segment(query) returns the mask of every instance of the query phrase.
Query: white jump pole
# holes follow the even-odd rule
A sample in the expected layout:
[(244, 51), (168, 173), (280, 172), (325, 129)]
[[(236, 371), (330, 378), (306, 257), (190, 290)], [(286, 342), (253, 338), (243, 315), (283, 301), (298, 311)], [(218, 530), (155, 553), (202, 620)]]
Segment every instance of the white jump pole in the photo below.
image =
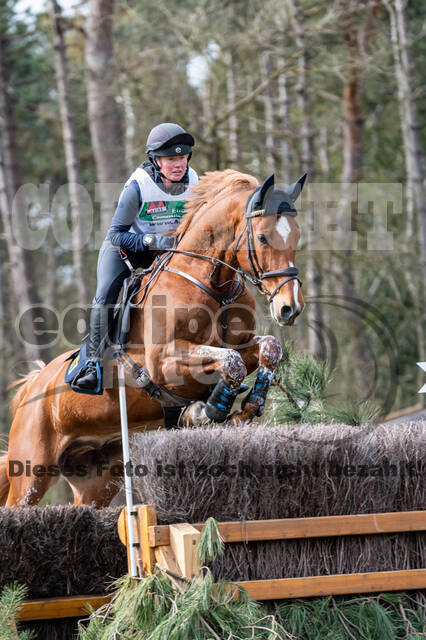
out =
[(128, 472), (130, 469), (130, 455), (129, 448), (128, 425), (125, 380), (125, 372), (123, 364), (118, 364), (119, 397), (123, 456), (125, 489), (127, 514), (127, 521), (128, 539), (130, 558), (130, 571), (131, 577), (138, 577), (136, 561), (136, 557), (134, 533), (133, 521), (132, 517), (133, 509), (132, 481), (131, 476)]

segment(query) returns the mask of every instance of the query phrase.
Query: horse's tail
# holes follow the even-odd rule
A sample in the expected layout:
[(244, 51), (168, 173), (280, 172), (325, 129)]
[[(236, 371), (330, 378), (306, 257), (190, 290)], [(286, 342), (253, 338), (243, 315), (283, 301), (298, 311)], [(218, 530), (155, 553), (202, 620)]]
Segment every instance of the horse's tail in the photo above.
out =
[(0, 506), (3, 506), (6, 502), (8, 496), (9, 490), (9, 481), (7, 471), (7, 465), (8, 457), (7, 453), (3, 453), (0, 457)]
[[(42, 360), (37, 360), (33, 363), (36, 364), (38, 368), (33, 370), (10, 383), (7, 388), (10, 389), (21, 385), (13, 398), (11, 402), (10, 409), (10, 414), (12, 419), (13, 419), (17, 409), (32, 384), (38, 375), (41, 371), (46, 365)], [(1, 487), (1, 480), (0, 485)]]

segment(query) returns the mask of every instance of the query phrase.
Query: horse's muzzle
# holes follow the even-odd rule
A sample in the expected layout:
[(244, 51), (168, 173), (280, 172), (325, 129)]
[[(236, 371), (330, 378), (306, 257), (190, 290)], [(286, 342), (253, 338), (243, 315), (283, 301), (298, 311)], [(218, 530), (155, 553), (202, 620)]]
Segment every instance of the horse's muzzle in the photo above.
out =
[(287, 305), (283, 305), (281, 308), (280, 313), (280, 321), (286, 325), (291, 324), (294, 319), (296, 314), (295, 313), (292, 307)]
[(274, 309), (273, 305), (271, 305), (271, 309), (272, 315), (274, 319), (279, 325), (284, 326), (291, 326), (294, 324), (295, 320), (302, 310), (299, 305), (292, 306), (288, 305), (284, 305), (279, 309), (279, 313), (277, 314)]

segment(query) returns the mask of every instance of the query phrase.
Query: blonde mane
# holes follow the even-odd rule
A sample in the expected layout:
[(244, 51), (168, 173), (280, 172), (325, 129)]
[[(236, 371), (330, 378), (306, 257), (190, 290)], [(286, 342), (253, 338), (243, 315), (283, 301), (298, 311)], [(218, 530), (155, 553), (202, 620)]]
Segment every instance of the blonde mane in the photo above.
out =
[(205, 204), (211, 206), (220, 198), (242, 191), (255, 188), (259, 184), (256, 178), (248, 174), (229, 169), (222, 171), (214, 171), (206, 172), (200, 179), (198, 183), (191, 188), (191, 195), (186, 202), (185, 207), (185, 214), (176, 232), (179, 235), (185, 233), (193, 221), (198, 218), (198, 214), (202, 211)]

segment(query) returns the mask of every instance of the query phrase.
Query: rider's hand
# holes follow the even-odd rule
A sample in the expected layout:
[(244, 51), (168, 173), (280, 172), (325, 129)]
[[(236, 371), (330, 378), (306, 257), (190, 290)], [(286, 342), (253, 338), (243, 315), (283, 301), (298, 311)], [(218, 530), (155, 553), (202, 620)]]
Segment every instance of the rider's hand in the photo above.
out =
[(147, 249), (157, 251), (166, 251), (174, 247), (176, 243), (176, 235), (165, 235), (150, 233), (143, 235), (143, 244)]

